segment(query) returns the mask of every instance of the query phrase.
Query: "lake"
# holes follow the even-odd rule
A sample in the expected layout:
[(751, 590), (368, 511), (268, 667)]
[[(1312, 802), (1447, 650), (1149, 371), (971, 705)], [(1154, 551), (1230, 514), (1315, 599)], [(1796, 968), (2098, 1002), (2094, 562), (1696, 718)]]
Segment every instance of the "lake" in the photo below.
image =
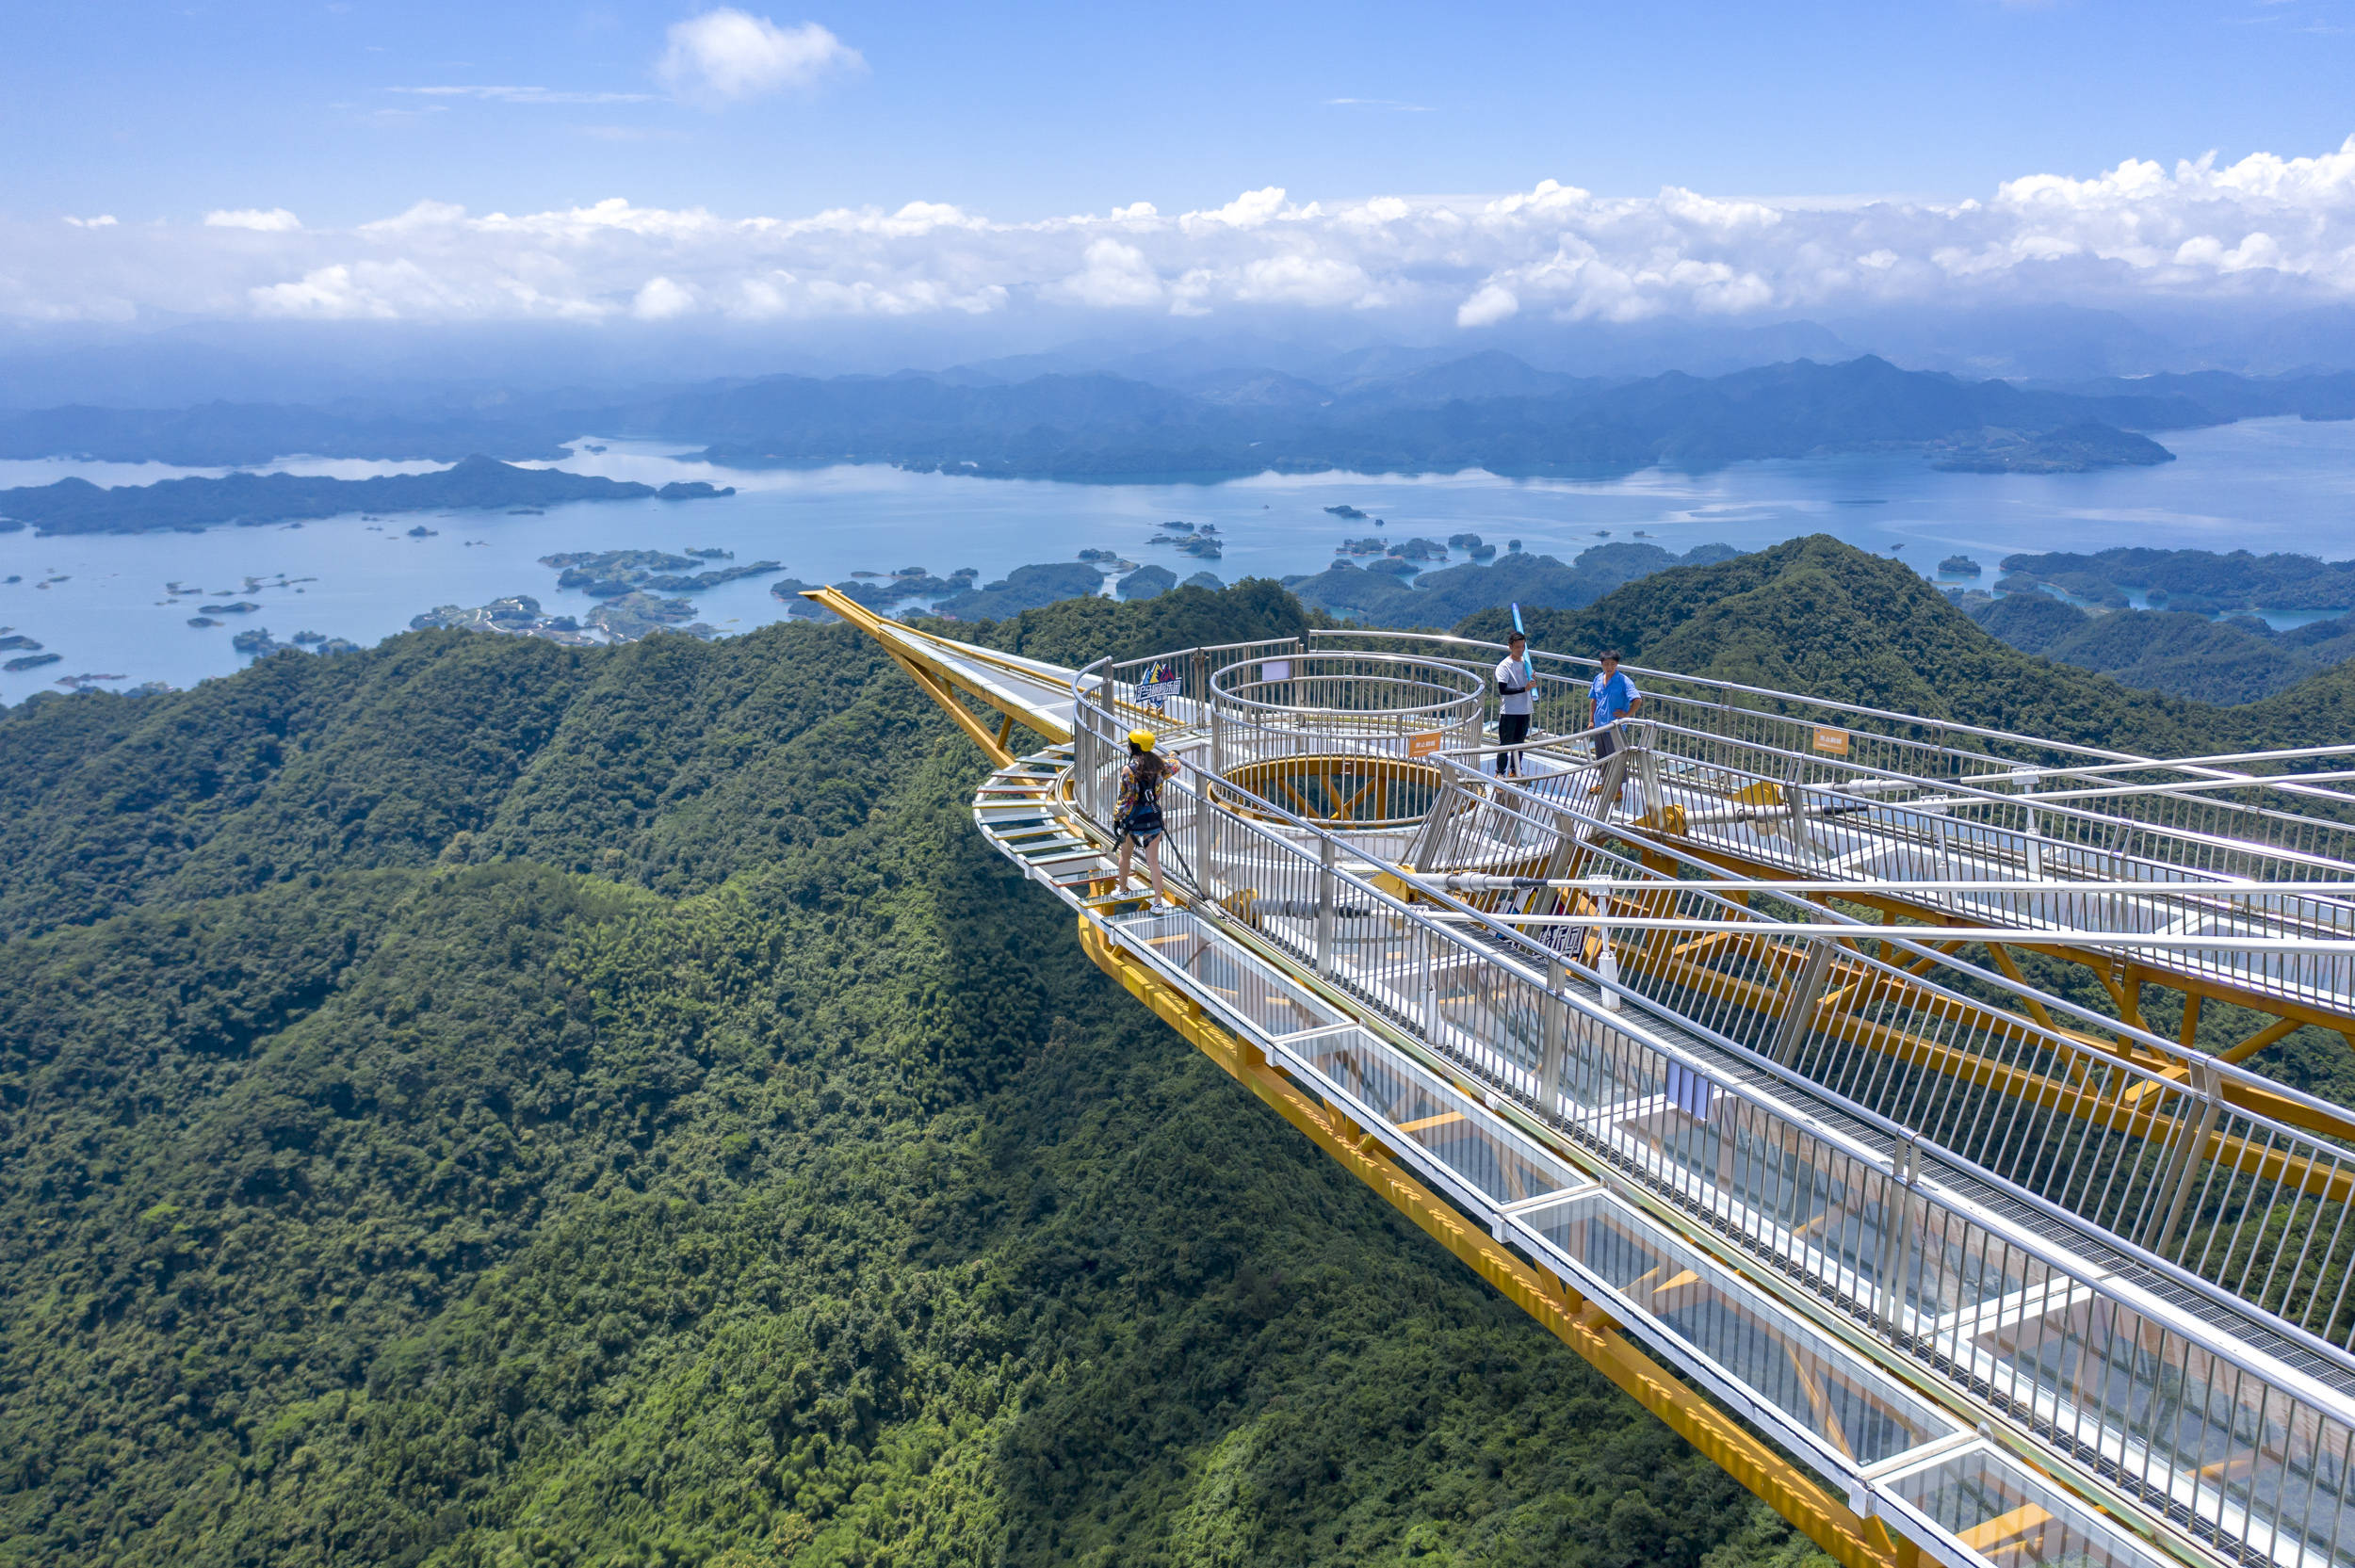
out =
[[(555, 613), (585, 613), (593, 601), (559, 591), (538, 557), (569, 549), (720, 547), (815, 583), (918, 565), (941, 574), (970, 565), (987, 581), (1025, 563), (1073, 559), (1082, 548), (1107, 548), (1185, 575), (1205, 568), (1226, 579), (1321, 571), (1340, 540), (1373, 530), (1323, 511), (1346, 503), (1382, 519), (1390, 539), (1466, 532), (1567, 559), (1592, 544), (1635, 538), (1679, 552), (1707, 542), (1750, 549), (1820, 531), (1934, 574), (1938, 560), (1958, 550), (1981, 561), (1987, 586), (2006, 553), (2132, 545), (2355, 556), (2355, 424), (2260, 420), (2163, 437), (2179, 461), (2160, 467), (2056, 476), (1940, 474), (1910, 454), (1748, 462), (1700, 477), (1652, 470), (1611, 481), (1509, 480), (1482, 473), (1421, 477), (1265, 476), (1213, 484), (1099, 485), (969, 478), (867, 466), (750, 474), (678, 459), (658, 445), (608, 442), (563, 463), (570, 470), (653, 483), (699, 478), (739, 489), (726, 500), (577, 504), (532, 515), (461, 511), (164, 534), (37, 537), (29, 530), (0, 536), (0, 623), (62, 655), (60, 663), (0, 677), (0, 701), (14, 703), (67, 675), (101, 674), (183, 686), (239, 668), (232, 633), (262, 625), (282, 640), (304, 629), (371, 644), (430, 607), (526, 592)], [(0, 489), (78, 475), (111, 485), (219, 471), (57, 461), (0, 462)], [(727, 631), (749, 630), (786, 614), (761, 576), (696, 596), (701, 618)], [(1226, 544), (1224, 560), (1208, 564), (1145, 542), (1167, 520), (1216, 524)], [(199, 599), (163, 604), (168, 580), (262, 606), (218, 628), (189, 628)], [(291, 460), (268, 468), (351, 477), (439, 465)]]

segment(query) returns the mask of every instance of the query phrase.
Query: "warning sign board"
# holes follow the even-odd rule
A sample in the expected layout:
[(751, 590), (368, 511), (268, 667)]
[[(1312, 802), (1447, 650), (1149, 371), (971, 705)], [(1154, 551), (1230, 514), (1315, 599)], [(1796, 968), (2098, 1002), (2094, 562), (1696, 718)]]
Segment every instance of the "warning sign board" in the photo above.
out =
[(1443, 732), (1423, 732), (1411, 734), (1407, 737), (1407, 753), (1410, 758), (1421, 758), (1435, 753), (1441, 748), (1444, 737)]
[(1814, 751), (1820, 753), (1842, 756), (1848, 755), (1850, 733), (1840, 729), (1818, 727), (1813, 730), (1812, 746)]

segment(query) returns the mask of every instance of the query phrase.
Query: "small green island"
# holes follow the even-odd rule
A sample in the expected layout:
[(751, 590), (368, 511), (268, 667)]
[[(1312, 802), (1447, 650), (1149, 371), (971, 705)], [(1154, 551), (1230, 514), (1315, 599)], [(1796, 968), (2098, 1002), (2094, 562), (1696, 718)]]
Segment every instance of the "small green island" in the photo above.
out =
[(1988, 429), (1977, 440), (1931, 444), (1930, 467), (1948, 472), (2033, 474), (2079, 473), (2118, 466), (2154, 466), (2175, 461), (2173, 453), (2147, 436), (2097, 422), (2083, 422), (2049, 431)]
[(681, 501), (733, 495), (735, 489), (696, 481), (654, 486), (544, 468), (523, 468), (478, 454), (442, 471), (352, 480), (279, 473), (178, 478), (142, 486), (103, 487), (78, 477), (0, 491), (0, 533), (30, 525), (42, 535), (198, 530), (214, 525), (284, 524), (365, 512), (382, 515), (425, 510), (535, 509), (564, 502), (652, 499)]

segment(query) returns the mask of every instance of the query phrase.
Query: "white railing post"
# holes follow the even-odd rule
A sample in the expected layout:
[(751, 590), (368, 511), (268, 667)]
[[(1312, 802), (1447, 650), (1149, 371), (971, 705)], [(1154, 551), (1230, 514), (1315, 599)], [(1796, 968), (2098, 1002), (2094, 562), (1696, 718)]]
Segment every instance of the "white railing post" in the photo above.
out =
[(1439, 1001), (1432, 952), (1434, 938), (1431, 929), (1425, 928), (1421, 930), (1418, 947), (1421, 970), (1420, 975), (1425, 1040), (1436, 1046), (1439, 1038), (1440, 1015)]
[(1225, 755), (1224, 715), (1215, 691), (1211, 691), (1207, 699), (1210, 706), (1210, 765), (1211, 771), (1223, 777), (1227, 768)]
[(1537, 1109), (1541, 1117), (1551, 1121), (1558, 1113), (1566, 1047), (1567, 1006), (1561, 995), (1567, 985), (1567, 971), (1558, 952), (1548, 960), (1542, 1026), (1543, 1045), (1536, 1088)]
[(1194, 781), (1194, 871), (1197, 893), (1205, 901), (1215, 901), (1219, 897), (1210, 862), (1215, 830), (1211, 794), (1211, 778), (1198, 771)]
[(1795, 845), (1803, 853), (1812, 858), (1819, 854), (1812, 828), (1807, 817), (1807, 788), (1802, 783), (1805, 767), (1803, 759), (1794, 755), (1785, 770), (1784, 790), (1792, 837)]
[[(2040, 881), (2043, 877), (2040, 815), (2032, 804), (2024, 808), (2025, 833), (2023, 840), (2023, 850), (2026, 874), (2030, 881)], [(2022, 792), (2024, 797), (2033, 797), (2036, 792), (2034, 783), (2024, 784)]]
[(1318, 896), (1316, 924), (1316, 964), (1319, 973), (1330, 978), (1335, 973), (1335, 946), (1336, 843), (1329, 834), (1320, 834), (1319, 841)]
[(1660, 811), (1666, 799), (1661, 784), (1657, 757), (1658, 733), (1650, 720), (1643, 720), (1624, 725), (1622, 733), (1635, 741), (1635, 767), (1639, 781), (1641, 811), (1629, 814), (1637, 816)]

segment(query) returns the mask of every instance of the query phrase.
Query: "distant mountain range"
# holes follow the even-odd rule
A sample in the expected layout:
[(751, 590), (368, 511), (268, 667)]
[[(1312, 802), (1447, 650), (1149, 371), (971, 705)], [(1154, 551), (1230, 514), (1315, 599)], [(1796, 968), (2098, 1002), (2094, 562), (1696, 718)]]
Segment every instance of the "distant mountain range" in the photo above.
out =
[(1102, 372), (1044, 373), (1015, 380), (989, 369), (830, 378), (774, 376), (706, 385), (620, 404), (544, 400), (535, 411), (422, 419), (261, 404), (220, 404), (172, 412), (66, 407), (0, 418), (0, 457), (76, 456), (201, 465), (253, 465), (281, 455), (445, 460), (463, 453), (544, 460), (585, 433), (660, 440), (734, 466), (806, 466), (862, 461), (987, 476), (1091, 479), (1214, 477), (1266, 471), (1426, 472), (1480, 467), (1506, 475), (1623, 473), (1657, 465), (1701, 471), (1746, 460), (1863, 450), (1919, 450), (1942, 466), (1985, 471), (2049, 471), (2165, 461), (2170, 455), (2147, 434), (2264, 415), (2355, 418), (2355, 373), (2252, 379), (2217, 372), (2065, 384), (2025, 384), (1906, 370), (1871, 355), (1830, 364), (1803, 359), (1707, 378), (1675, 372), (1637, 380), (1584, 378), (1538, 369), (1500, 351), (1437, 361), (1399, 349), (1354, 359), (1327, 384), (1266, 367), (1187, 368), (1161, 382)]
[[(669, 398), (622, 413), (618, 429), (704, 445), (701, 456), (730, 466), (805, 466), (854, 461), (1007, 477), (1103, 479), (1281, 471), (1422, 472), (1483, 468), (1505, 475), (1623, 473), (1658, 465), (1701, 471), (1741, 461), (1838, 451), (1919, 449), (1951, 467), (2037, 471), (2165, 461), (2170, 454), (2138, 431), (2212, 425), (2232, 419), (2180, 390), (2154, 396), (2035, 388), (1904, 370), (1871, 356), (1830, 366), (1802, 360), (1704, 380), (1678, 373), (1616, 383), (1540, 373), (1504, 354), (1486, 354), (1319, 397), (1317, 387), (1271, 374), (1200, 378), (1194, 392), (1102, 375), (1049, 375), (1013, 384), (972, 385), (928, 376), (820, 380), (783, 376)], [(2329, 416), (2355, 397), (2355, 376), (2305, 381), (2272, 397)]]

